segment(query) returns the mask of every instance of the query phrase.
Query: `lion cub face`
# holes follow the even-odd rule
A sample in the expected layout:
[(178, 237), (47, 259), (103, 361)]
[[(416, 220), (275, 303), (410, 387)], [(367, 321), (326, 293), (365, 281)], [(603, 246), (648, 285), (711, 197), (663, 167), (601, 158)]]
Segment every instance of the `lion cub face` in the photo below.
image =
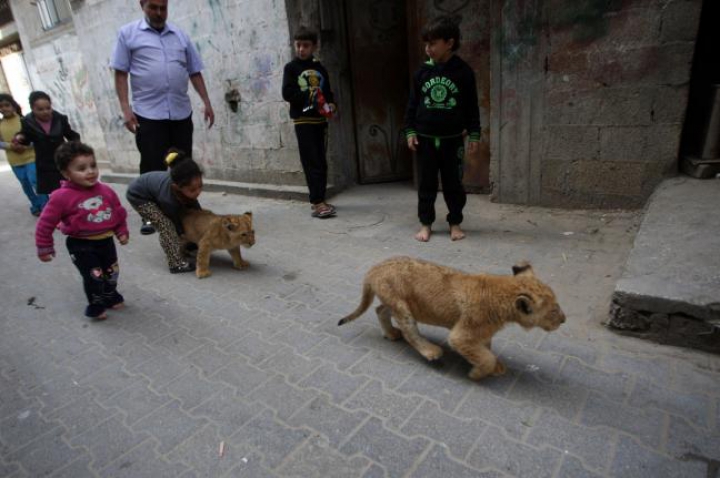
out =
[(529, 263), (522, 263), (513, 267), (514, 274), (521, 285), (520, 287), (522, 291), (515, 300), (515, 304), (518, 314), (518, 323), (527, 330), (533, 327), (539, 327), (549, 332), (556, 330), (566, 321), (565, 315), (558, 303), (555, 295), (551, 288), (537, 279)]
[(242, 215), (224, 215), (221, 221), (221, 226), (228, 236), (229, 242), (233, 244), (243, 245), (248, 248), (255, 244), (255, 232), (252, 227), (252, 214), (248, 212)]

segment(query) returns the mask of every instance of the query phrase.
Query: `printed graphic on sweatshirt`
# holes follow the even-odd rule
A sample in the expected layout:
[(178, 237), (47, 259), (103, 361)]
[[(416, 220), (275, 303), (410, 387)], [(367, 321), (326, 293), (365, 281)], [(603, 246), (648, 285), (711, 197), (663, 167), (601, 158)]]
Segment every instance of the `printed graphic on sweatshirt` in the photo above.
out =
[(319, 71), (315, 70), (304, 70), (298, 77), (298, 84), (302, 92), (313, 91), (324, 86), (325, 79)]
[(457, 101), (455, 97), (459, 92), (459, 90), (453, 81), (443, 76), (434, 77), (426, 81), (422, 86), (421, 90), (423, 97), (424, 104), (427, 109), (437, 109), (448, 110), (457, 107)]
[(78, 207), (83, 210), (89, 211), (86, 220), (92, 223), (99, 223), (110, 220), (112, 216), (112, 206), (104, 204), (102, 195), (99, 195), (88, 199), (78, 204)]
[(309, 91), (308, 101), (303, 110), (304, 113), (313, 109), (325, 116), (330, 116), (331, 112), (330, 108), (326, 103), (322, 90), (325, 80), (321, 73), (316, 70), (305, 70), (298, 76), (298, 83), (302, 92)]

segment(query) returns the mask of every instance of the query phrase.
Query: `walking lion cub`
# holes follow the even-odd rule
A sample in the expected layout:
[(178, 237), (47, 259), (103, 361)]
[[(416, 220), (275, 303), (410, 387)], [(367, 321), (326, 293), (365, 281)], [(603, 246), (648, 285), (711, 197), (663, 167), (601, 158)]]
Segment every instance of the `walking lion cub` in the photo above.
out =
[(249, 266), (248, 262), (242, 259), (240, 245), (249, 248), (255, 243), (255, 237), (252, 225), (252, 212), (247, 212), (242, 215), (217, 215), (208, 210), (189, 210), (183, 218), (183, 226), (184, 230), (183, 239), (188, 242), (196, 243), (198, 247), (196, 262), (196, 276), (201, 279), (211, 275), (209, 268), (210, 253), (214, 250), (224, 249), (228, 251), (232, 258), (234, 268), (243, 269)]
[[(524, 262), (512, 267), (514, 276), (504, 276), (484, 274), (473, 275), (432, 263), (408, 257), (394, 257), (386, 260), (372, 267), (365, 276), (361, 301), (357, 309), (337, 324), (342, 325), (359, 317), (370, 307), (376, 294), (381, 303), (376, 309), (381, 328), (388, 339), (396, 340), (402, 337), (416, 350), (428, 360), (435, 360), (443, 356), (442, 348), (421, 336), (417, 327), (417, 322), (451, 329), (448, 340), (450, 346), (471, 363), (470, 379), (478, 380), (489, 375), (501, 375), (505, 373), (505, 367), (490, 350), (492, 337), (508, 323), (515, 322), (527, 329), (538, 326), (547, 331), (556, 330), (566, 319), (551, 289), (535, 277), (531, 264)], [(399, 328), (393, 326), (390, 317), (394, 317)]]

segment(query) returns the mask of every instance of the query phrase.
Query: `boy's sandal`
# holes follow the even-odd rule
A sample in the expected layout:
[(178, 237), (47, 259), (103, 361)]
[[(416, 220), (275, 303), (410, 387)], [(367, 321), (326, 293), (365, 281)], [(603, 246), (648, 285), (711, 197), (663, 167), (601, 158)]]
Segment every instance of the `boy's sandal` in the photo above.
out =
[(321, 218), (327, 218), (332, 216), (336, 214), (335, 208), (330, 206), (326, 204), (319, 205), (312, 205), (313, 212), (312, 213), (312, 217)]

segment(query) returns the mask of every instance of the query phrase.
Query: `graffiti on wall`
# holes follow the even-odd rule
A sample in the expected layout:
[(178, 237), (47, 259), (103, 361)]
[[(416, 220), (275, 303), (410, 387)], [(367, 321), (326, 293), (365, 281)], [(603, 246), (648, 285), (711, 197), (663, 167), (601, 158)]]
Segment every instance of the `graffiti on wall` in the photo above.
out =
[(513, 67), (525, 59), (528, 53), (538, 42), (537, 36), (541, 28), (541, 7), (536, 0), (523, 0), (515, 2), (505, 2), (502, 7), (501, 18), (501, 28), (497, 30), (495, 41), (498, 49), (501, 53), (503, 61), (508, 67)]
[[(499, 50), (502, 54), (503, 60), (508, 66), (513, 67), (526, 58), (528, 54), (538, 43), (538, 36), (542, 34), (545, 28), (542, 12), (542, 3), (537, 0), (520, 0), (511, 2), (504, 2), (501, 13), (502, 21), (495, 40)], [(620, 8), (623, 0), (578, 0), (563, 3), (563, 7), (548, 12), (550, 27), (555, 30), (571, 30), (573, 42), (584, 43), (594, 41), (608, 34), (609, 28), (609, 18), (607, 14)]]
[(85, 130), (88, 114), (96, 115), (96, 106), (90, 83), (89, 73), (84, 64), (79, 61), (68, 64), (67, 57), (63, 55), (63, 49), (57, 42), (52, 45), (54, 54), (52, 60), (38, 64), (38, 72), (42, 78), (45, 78), (46, 89), (56, 107), (69, 117), (74, 128), (81, 130)]
[(593, 41), (604, 36), (608, 33), (609, 25), (609, 20), (606, 14), (611, 11), (618, 10), (622, 5), (622, 0), (577, 0), (574, 2), (568, 2), (564, 7), (551, 15), (552, 22), (551, 27), (559, 29), (572, 29), (573, 40), (577, 42), (588, 42)]

